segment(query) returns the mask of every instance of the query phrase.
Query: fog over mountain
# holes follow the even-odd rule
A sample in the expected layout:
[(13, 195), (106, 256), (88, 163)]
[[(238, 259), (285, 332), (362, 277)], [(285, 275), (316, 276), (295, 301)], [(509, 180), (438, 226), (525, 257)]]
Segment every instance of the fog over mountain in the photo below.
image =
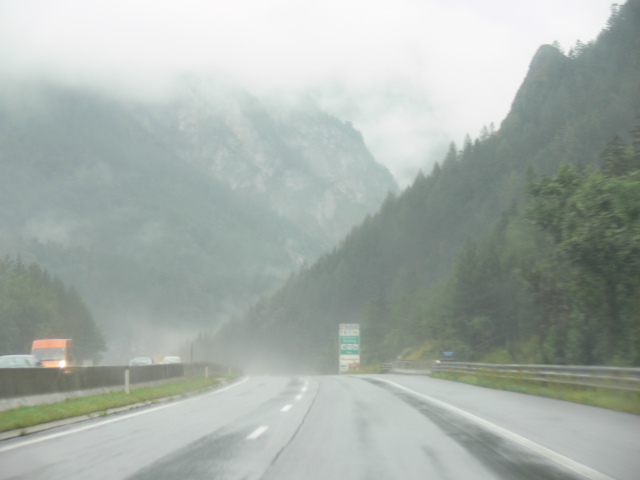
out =
[(389, 192), (412, 185), (419, 171), (429, 172), (444, 155), (451, 140), (458, 141), (505, 117), (531, 56), (541, 44), (559, 40), (566, 50), (579, 38), (591, 38), (605, 19), (609, 6), (598, 0), (541, 1), (522, 4), (504, 0), (451, 2), (432, 0), (300, 2), (296, 0), (147, 2), (55, 0), (48, 2), (8, 0), (0, 3), (0, 161), (0, 253), (32, 260), (80, 291), (113, 347), (116, 343), (123, 357), (161, 343), (149, 334), (179, 323), (183, 340), (187, 330), (212, 329), (265, 293), (274, 291), (288, 276), (331, 250), (361, 221), (377, 211)]
[(352, 229), (354, 221), (374, 211), (388, 193), (398, 190), (388, 170), (377, 163), (364, 144), (361, 134), (350, 125), (322, 111), (310, 97), (293, 95), (272, 95), (261, 100), (239, 87), (211, 79), (188, 77), (177, 82), (173, 95), (161, 102), (130, 104), (133, 115), (147, 130), (193, 167), (226, 185), (233, 191), (263, 205), (267, 205), (279, 215), (293, 222), (326, 249), (332, 246)]
[(5, 208), (0, 212), (0, 253), (35, 262), (74, 287), (87, 302), (111, 344), (123, 357), (161, 342), (148, 332), (182, 330), (212, 329), (264, 293), (276, 288), (288, 275), (333, 246), (355, 224), (376, 210), (396, 184), (387, 170), (375, 162), (356, 129), (309, 103), (262, 102), (241, 88), (191, 80), (177, 87), (175, 98), (163, 103), (143, 103), (47, 82), (6, 84), (0, 103), (0, 197)]
[(640, 214), (640, 0), (630, 0), (615, 9), (597, 38), (563, 53), (557, 45), (541, 45), (529, 61), (526, 77), (514, 97), (511, 109), (497, 129), (484, 129), (478, 138), (454, 144), (431, 171), (417, 176), (411, 186), (386, 200), (379, 211), (354, 228), (338, 247), (292, 277), (272, 295), (265, 296), (235, 322), (226, 325), (215, 337), (198, 339), (210, 359), (230, 361), (258, 371), (338, 373), (337, 336), (340, 323), (360, 323), (362, 335), (361, 362), (370, 367), (402, 357), (436, 359), (445, 351), (454, 351), (456, 360), (495, 363), (609, 364), (640, 365), (639, 336)]
[(466, 133), (476, 136), (484, 125), (497, 124), (507, 113), (513, 97), (524, 76), (528, 61), (540, 44), (550, 44), (556, 39), (566, 51), (577, 41), (594, 38), (609, 14), (610, 2), (599, 0), (539, 0), (531, 3), (505, 0), (461, 0), (454, 2), (443, 0), (365, 0), (312, 2), (295, 0), (239, 0), (234, 2), (186, 0), (179, 3), (163, 0), (130, 2), (119, 0), (55, 0), (47, 1), (7, 0), (0, 3), (0, 77), (48, 77), (72, 86), (90, 87), (137, 97), (156, 98), (164, 96), (178, 75), (223, 76), (259, 96), (276, 90), (314, 95), (322, 109), (355, 125), (378, 161), (388, 167), (402, 188), (411, 183), (420, 168), (427, 172), (445, 153), (450, 140), (461, 143)]

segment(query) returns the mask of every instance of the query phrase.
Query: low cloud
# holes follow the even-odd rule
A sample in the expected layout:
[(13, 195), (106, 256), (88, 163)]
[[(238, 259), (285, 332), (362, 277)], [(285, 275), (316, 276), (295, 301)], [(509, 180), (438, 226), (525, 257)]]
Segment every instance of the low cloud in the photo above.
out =
[[(421, 166), (426, 169), (439, 158), (443, 145), (452, 139), (460, 143), (466, 133), (476, 136), (483, 125), (503, 120), (537, 46), (557, 40), (567, 49), (578, 39), (591, 41), (605, 24), (609, 6), (600, 0), (517, 2), (502, 0), (448, 2), (444, 0), (365, 0), (312, 2), (295, 0), (182, 1), (96, 1), (66, 0), (50, 1), (8, 0), (0, 4), (0, 61), (5, 77), (41, 76), (54, 78), (72, 85), (92, 86), (136, 97), (157, 98), (167, 92), (176, 76), (186, 73), (222, 76), (259, 95), (277, 89), (320, 93), (320, 100), (333, 112), (361, 129), (375, 156), (405, 185)], [(403, 88), (398, 105), (388, 100), (388, 92)]]

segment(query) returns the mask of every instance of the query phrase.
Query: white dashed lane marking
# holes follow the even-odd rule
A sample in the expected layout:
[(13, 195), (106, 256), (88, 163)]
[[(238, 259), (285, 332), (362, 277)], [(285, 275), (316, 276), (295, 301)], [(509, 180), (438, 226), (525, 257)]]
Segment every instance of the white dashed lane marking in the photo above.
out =
[(269, 427), (265, 425), (259, 427), (249, 435), (245, 438), (248, 440), (254, 440), (261, 436), (263, 433), (267, 431)]

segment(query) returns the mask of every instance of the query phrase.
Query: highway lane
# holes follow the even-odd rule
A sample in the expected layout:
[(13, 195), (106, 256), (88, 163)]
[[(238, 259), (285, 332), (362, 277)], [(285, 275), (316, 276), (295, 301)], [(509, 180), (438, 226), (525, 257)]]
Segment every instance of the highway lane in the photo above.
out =
[(629, 479), (640, 479), (640, 416), (616, 411), (536, 396), (475, 387), (461, 383), (415, 376), (397, 375), (378, 376), (470, 413), (600, 472), (605, 473), (614, 478)]
[[(558, 401), (489, 390), (435, 379), (386, 375), (382, 376), (248, 377), (222, 389), (183, 400), (119, 414), (0, 443), (0, 479), (272, 479), (497, 479), (609, 478), (637, 479), (639, 470), (640, 423), (637, 416), (586, 407)], [(452, 409), (456, 407), (500, 429), (497, 433)], [(531, 448), (533, 444), (558, 454), (554, 458)], [(586, 477), (576, 474), (576, 465), (585, 467)], [(433, 401), (446, 402), (447, 409)], [(532, 445), (517, 442), (522, 437)], [(508, 439), (502, 430), (513, 435)]]

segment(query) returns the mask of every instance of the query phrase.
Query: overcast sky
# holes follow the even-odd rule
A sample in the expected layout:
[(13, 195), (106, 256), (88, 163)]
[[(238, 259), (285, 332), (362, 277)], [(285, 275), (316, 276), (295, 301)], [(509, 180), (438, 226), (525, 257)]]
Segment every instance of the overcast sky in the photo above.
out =
[(376, 159), (388, 167), (402, 186), (412, 180), (419, 168), (426, 170), (443, 156), (448, 141), (462, 142), (465, 133), (477, 138), (482, 126), (493, 122), (499, 128), (538, 46), (557, 40), (566, 51), (579, 39), (584, 42), (595, 39), (609, 17), (611, 1), (603, 0), (175, 0), (89, 0), (0, 0), (0, 75), (20, 78), (33, 75), (53, 76), (70, 84), (94, 84), (135, 94), (160, 95), (175, 76), (187, 72), (222, 75), (241, 83), (258, 96), (273, 90), (312, 92), (322, 106), (361, 130)]

